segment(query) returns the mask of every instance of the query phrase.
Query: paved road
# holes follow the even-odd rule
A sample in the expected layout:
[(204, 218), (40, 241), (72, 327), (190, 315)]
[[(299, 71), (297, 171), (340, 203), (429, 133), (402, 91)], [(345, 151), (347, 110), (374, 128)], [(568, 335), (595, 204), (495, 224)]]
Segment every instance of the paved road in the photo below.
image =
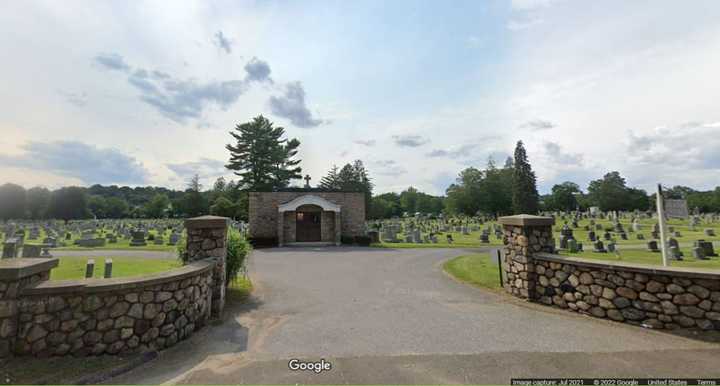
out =
[[(249, 268), (257, 290), (251, 302), (242, 306), (229, 306), (222, 324), (208, 328), (161, 354), (160, 359), (114, 379), (112, 383), (420, 383), (507, 383), (512, 376), (720, 376), (720, 345), (592, 318), (523, 302), (505, 295), (477, 289), (455, 281), (441, 271), (442, 262), (463, 252), (449, 249), (387, 249), (349, 248), (287, 249), (254, 250)], [(291, 372), (287, 366), (290, 358), (312, 359), (325, 358), (333, 364), (333, 370), (322, 374)]]

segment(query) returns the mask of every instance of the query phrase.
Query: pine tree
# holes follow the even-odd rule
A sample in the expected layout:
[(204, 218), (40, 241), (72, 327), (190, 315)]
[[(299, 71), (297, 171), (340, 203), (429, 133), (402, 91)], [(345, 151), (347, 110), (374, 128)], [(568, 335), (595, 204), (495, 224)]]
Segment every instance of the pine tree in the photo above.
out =
[(274, 127), (272, 122), (261, 115), (249, 122), (237, 125), (231, 134), (236, 141), (236, 146), (229, 144), (225, 146), (230, 152), (230, 159), (226, 167), (240, 177), (240, 183), (245, 189), (256, 190), (270, 190), (287, 187), (291, 180), (301, 178), (300, 159), (295, 159), (300, 143), (297, 139), (283, 139), (285, 131), (283, 127)]
[(324, 189), (348, 191), (365, 193), (365, 200), (366, 214), (368, 213), (371, 201), (372, 191), (374, 186), (362, 161), (357, 159), (353, 164), (347, 163), (340, 171), (336, 165), (333, 166), (326, 176), (321, 179), (319, 186)]
[(512, 207), (515, 214), (536, 214), (538, 210), (539, 197), (536, 185), (536, 177), (528, 160), (525, 148), (522, 141), (518, 141), (515, 149), (514, 156)]
[(337, 165), (333, 165), (333, 166), (330, 170), (326, 176), (322, 177), (318, 185), (321, 188), (331, 190), (341, 190), (340, 184)]

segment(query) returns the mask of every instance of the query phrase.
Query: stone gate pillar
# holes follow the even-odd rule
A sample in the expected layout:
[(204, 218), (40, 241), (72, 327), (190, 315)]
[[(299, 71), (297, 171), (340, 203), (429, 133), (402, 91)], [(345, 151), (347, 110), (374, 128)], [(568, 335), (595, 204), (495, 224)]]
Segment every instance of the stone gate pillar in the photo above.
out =
[(12, 355), (15, 349), (15, 342), (18, 334), (19, 316), (18, 310), (20, 293), (24, 288), (42, 281), (48, 280), (52, 269), (58, 266), (58, 259), (15, 258), (0, 260), (0, 358), (8, 357)]
[(187, 246), (186, 251), (188, 258), (188, 262), (210, 258), (215, 258), (217, 262), (213, 270), (213, 282), (211, 286), (212, 291), (211, 308), (211, 315), (214, 317), (220, 317), (223, 309), (225, 300), (226, 279), (225, 267), (227, 255), (227, 233), (230, 219), (225, 217), (211, 216), (199, 216), (201, 217), (192, 218), (185, 220), (185, 226), (187, 233)]
[(518, 297), (530, 300), (537, 300), (536, 287), (536, 276), (535, 265), (532, 257), (534, 253), (543, 252), (554, 252), (554, 241), (552, 233), (553, 218), (522, 214), (513, 216), (500, 217), (498, 221), (503, 227), (504, 236), (503, 241), (504, 245), (503, 252), (503, 266), (505, 273), (503, 286), (506, 291)]

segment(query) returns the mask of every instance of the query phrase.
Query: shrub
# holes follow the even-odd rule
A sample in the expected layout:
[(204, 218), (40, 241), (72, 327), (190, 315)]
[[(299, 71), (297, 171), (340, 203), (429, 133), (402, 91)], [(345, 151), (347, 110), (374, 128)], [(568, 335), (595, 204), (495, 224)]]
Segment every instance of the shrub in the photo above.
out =
[(342, 237), (341, 235), (341, 243), (344, 244), (352, 245), (354, 242), (354, 241), (353, 237), (343, 235)]
[[(228, 230), (226, 266), (226, 287), (235, 281), (239, 273), (245, 271), (246, 265), (246, 258), (252, 248), (249, 242), (237, 231), (232, 230)], [(186, 265), (188, 261), (186, 247), (186, 238), (184, 235), (177, 245), (178, 258)]]
[(147, 238), (148, 241), (152, 241), (155, 240), (155, 235), (153, 233), (149, 233), (148, 237)]
[(233, 231), (229, 231), (227, 243), (226, 274), (226, 285), (229, 285), (231, 281), (235, 281), (238, 275), (241, 271), (245, 272), (246, 264), (246, 258), (252, 248), (249, 242), (237, 231), (231, 230)]
[(372, 241), (370, 236), (356, 236), (355, 239), (355, 243), (359, 245), (360, 246), (368, 246), (371, 244), (371, 240)]

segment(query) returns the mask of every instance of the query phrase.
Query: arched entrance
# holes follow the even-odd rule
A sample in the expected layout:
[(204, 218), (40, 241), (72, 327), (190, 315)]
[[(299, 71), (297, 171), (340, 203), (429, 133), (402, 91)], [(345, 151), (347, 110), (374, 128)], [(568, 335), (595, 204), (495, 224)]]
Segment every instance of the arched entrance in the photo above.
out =
[(295, 212), (296, 216), (296, 242), (318, 242), (322, 240), (322, 208), (316, 205), (302, 205), (297, 208)]
[(303, 195), (278, 206), (279, 214), (277, 228), (278, 245), (282, 246), (287, 243), (292, 245), (305, 243), (305, 244), (321, 242), (331, 244), (340, 245), (342, 224), (341, 219), (341, 209), (339, 205), (316, 195)]

